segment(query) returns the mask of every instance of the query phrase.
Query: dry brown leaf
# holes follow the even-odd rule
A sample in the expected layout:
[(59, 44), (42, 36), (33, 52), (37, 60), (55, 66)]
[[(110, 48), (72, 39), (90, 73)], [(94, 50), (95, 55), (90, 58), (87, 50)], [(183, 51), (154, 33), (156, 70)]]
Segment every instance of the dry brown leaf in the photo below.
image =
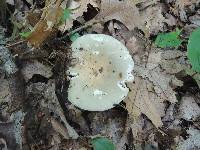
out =
[(158, 4), (156, 5), (147, 7), (147, 9), (143, 10), (141, 13), (141, 17), (140, 19), (144, 20), (145, 24), (145, 25), (148, 29), (150, 33), (155, 35), (160, 31), (164, 31), (164, 26), (166, 21), (167, 21), (163, 15), (161, 14), (163, 14), (163, 10), (162, 5)]
[(32, 26), (33, 27), (39, 22), (41, 14), (42, 14), (42, 11), (38, 9), (32, 11), (28, 11), (26, 14), (26, 22)]
[(47, 1), (47, 3), (46, 4), (40, 20), (35, 26), (31, 34), (27, 39), (30, 44), (35, 47), (39, 47), (47, 38), (48, 37), (49, 37), (52, 32), (54, 27), (60, 22), (60, 19), (63, 13), (63, 8), (61, 6), (61, 0), (56, 0), (52, 1)]
[(168, 60), (170, 60), (178, 58), (182, 56), (186, 56), (185, 55), (182, 51), (178, 50), (166, 50), (168, 51), (163, 51), (162, 54), (162, 58)]
[(184, 9), (185, 6), (192, 5), (192, 4), (197, 2), (197, 0), (177, 0), (175, 1), (176, 7), (177, 5), (180, 9)]
[(90, 116), (91, 120), (91, 126), (90, 124), (91, 129), (91, 133), (93, 136), (98, 135), (104, 136), (106, 137), (110, 137), (112, 140), (113, 144), (117, 145), (116, 144), (121, 140), (122, 135), (124, 132), (124, 128), (126, 121), (126, 114), (124, 111), (116, 110), (112, 110), (108, 111), (102, 112), (97, 112)]
[(65, 127), (58, 121), (54, 118), (53, 117), (49, 117), (51, 118), (49, 119), (51, 123), (51, 124), (55, 131), (64, 137), (64, 139), (69, 139), (70, 138), (68, 132), (67, 128)]
[(163, 116), (164, 111), (163, 106), (164, 108), (163, 103), (159, 102), (162, 100), (152, 92), (148, 90), (148, 86), (152, 85), (151, 84), (150, 82), (139, 77), (136, 77), (135, 79), (135, 83), (131, 83), (129, 86), (131, 92), (129, 92), (128, 96), (125, 102), (126, 102), (126, 107), (128, 111), (130, 116), (136, 118), (142, 113), (146, 115), (152, 122), (156, 127), (159, 127), (163, 125), (161, 120), (161, 116)]
[(68, 9), (72, 10), (71, 11), (70, 18), (67, 19), (64, 24), (60, 25), (59, 28), (60, 31), (65, 32), (67, 30), (71, 29), (71, 28), (73, 25), (73, 21), (77, 19), (78, 17), (82, 16), (84, 12), (87, 12), (88, 4), (90, 4), (94, 7), (98, 7), (98, 5), (96, 1), (94, 0), (82, 0), (78, 1), (74, 0), (69, 0), (68, 5)]
[[(74, 19), (74, 20), (79, 17), (83, 15), (84, 12), (87, 12), (88, 4), (90, 4), (94, 7), (98, 7), (97, 2), (96, 4), (95, 0), (82, 0), (78, 1), (79, 5), (78, 8), (72, 10), (71, 15), (72, 19)], [(74, 1), (76, 0), (72, 0), (70, 1)]]
[(23, 63), (23, 67), (21, 71), (25, 80), (27, 81), (32, 78), (34, 74), (38, 74), (43, 76), (47, 78), (51, 77), (54, 74), (51, 71), (51, 67), (43, 65), (43, 64), (35, 60), (33, 61), (28, 61)]
[(196, 120), (200, 115), (200, 108), (196, 102), (195, 103), (195, 98), (190, 95), (191, 96), (186, 96), (182, 97), (179, 108), (179, 117), (189, 121), (194, 120)]
[[(178, 102), (177, 101), (175, 94), (177, 93), (175, 93), (170, 85), (170, 83), (174, 77), (175, 76), (166, 75), (161, 72), (158, 71), (160, 70), (155, 70), (151, 71), (146, 71), (145, 74), (142, 74), (141, 77), (137, 77), (135, 78), (135, 82), (130, 86), (129, 84), (129, 87), (131, 91), (129, 92), (128, 99), (124, 102), (126, 102), (126, 106), (130, 116), (136, 118), (142, 113), (146, 115), (152, 122), (156, 127), (158, 127), (162, 126), (162, 122), (161, 119), (164, 115), (165, 106), (163, 102), (165, 101), (169, 101), (172, 103)], [(138, 71), (137, 66), (134, 71)], [(145, 68), (140, 68), (141, 70), (145, 70)]]
[(123, 1), (109, 0), (102, 0), (101, 3), (101, 8), (100, 12), (97, 17), (97, 19), (102, 19), (105, 21), (107, 21), (115, 19), (123, 23), (129, 30), (133, 30), (135, 27), (139, 27), (140, 28), (143, 26), (138, 9), (137, 8), (134, 4), (134, 2), (130, 0)]
[[(149, 55), (148, 60), (146, 67), (140, 66), (136, 66), (135, 69), (136, 75), (142, 77), (143, 79), (147, 79), (153, 83), (155, 92), (160, 98), (170, 102), (173, 103), (177, 102), (176, 93), (173, 89), (175, 87), (180, 86), (180, 84), (176, 85), (172, 85), (173, 81), (176, 79), (175, 75), (168, 74), (161, 69), (160, 66), (162, 62), (161, 60), (163, 59), (160, 55), (164, 52), (160, 51), (154, 51), (152, 50)], [(182, 70), (179, 65), (174, 65), (174, 72), (178, 73), (179, 72)], [(177, 79), (177, 81), (179, 81), (182, 83), (181, 81)], [(175, 68), (175, 66), (177, 67), (179, 68)], [(178, 63), (177, 61), (176, 63)]]
[[(146, 115), (152, 122), (157, 128), (163, 125), (161, 119), (165, 114), (165, 101), (169, 101), (169, 102), (173, 103), (177, 102), (176, 93), (173, 89), (179, 86), (183, 86), (183, 82), (177, 79), (174, 74), (168, 74), (169, 70), (166, 66), (164, 71), (161, 64), (164, 63), (170, 64), (172, 60), (175, 64), (174, 65), (173, 71), (177, 73), (184, 69), (181, 68), (177, 58), (184, 56), (182, 52), (176, 51), (171, 52), (169, 51), (163, 51), (159, 49), (152, 49), (148, 54), (145, 50), (140, 47), (142, 47), (139, 42), (135, 38), (131, 38), (127, 44), (129, 48), (134, 51), (135, 66), (134, 70), (135, 76), (135, 83), (129, 84), (130, 91), (128, 97), (126, 101), (126, 107), (128, 111), (131, 118), (137, 118), (142, 113)], [(142, 59), (146, 57), (145, 61)]]
[(162, 60), (161, 65), (161, 66), (165, 71), (166, 73), (171, 74), (175, 74), (181, 71), (182, 69), (183, 71), (183, 68), (181, 64), (177, 63), (177, 60)]
[(46, 21), (42, 20), (44, 21), (39, 21), (34, 28), (34, 30), (31, 34), (27, 39), (30, 44), (35, 47), (39, 47), (43, 42), (44, 41), (45, 41), (47, 37), (51, 34), (52, 30), (47, 30), (46, 31), (47, 27)]
[(150, 73), (148, 77), (150, 81), (154, 84), (154, 89), (156, 94), (163, 99), (172, 103), (173, 103), (177, 102), (176, 93), (172, 88), (170, 84), (172, 80), (172, 76), (168, 75), (164, 73), (162, 73), (160, 68), (156, 68), (158, 69), (155, 69), (149, 72)]
[(95, 32), (101, 34), (103, 31), (104, 27), (101, 23), (97, 23), (93, 25), (92, 25), (90, 29), (89, 27), (87, 31), (90, 33), (94, 33)]
[[(39, 82), (37, 83), (33, 83), (28, 86), (26, 90), (27, 94), (28, 95), (32, 94), (36, 95), (40, 94), (42, 95), (41, 97), (39, 96), (41, 98), (39, 101), (38, 105), (40, 105), (39, 107), (47, 109), (49, 112), (53, 112), (54, 114), (54, 116), (59, 116), (59, 117), (63, 124), (62, 125), (67, 129), (69, 138), (72, 139), (76, 139), (78, 138), (78, 134), (76, 132), (73, 127), (70, 126), (66, 119), (64, 115), (64, 113), (60, 105), (55, 92), (55, 81), (53, 80), (49, 80), (47, 84)], [(63, 129), (58, 129), (59, 131), (57, 132), (62, 132)], [(66, 132), (64, 137), (67, 138)], [(52, 124), (54, 128), (55, 127), (54, 124)], [(53, 123), (55, 123), (54, 121)]]
[(177, 144), (176, 143), (176, 148), (174, 149), (179, 150), (198, 150), (200, 147), (200, 133), (199, 129), (192, 127), (190, 127), (187, 131), (186, 129), (187, 134), (186, 132), (187, 136), (187, 139), (182, 138), (182, 137), (180, 137), (181, 139), (180, 140), (176, 140)]
[(169, 50), (162, 52), (162, 58), (160, 62), (161, 68), (165, 70), (165, 73), (170, 74), (175, 74), (181, 71), (186, 67), (184, 66), (180, 63), (179, 64), (179, 60), (180, 62), (182, 61), (182, 63), (184, 63), (183, 60), (181, 60), (183, 58), (188, 56), (185, 55), (187, 54), (178, 50)]

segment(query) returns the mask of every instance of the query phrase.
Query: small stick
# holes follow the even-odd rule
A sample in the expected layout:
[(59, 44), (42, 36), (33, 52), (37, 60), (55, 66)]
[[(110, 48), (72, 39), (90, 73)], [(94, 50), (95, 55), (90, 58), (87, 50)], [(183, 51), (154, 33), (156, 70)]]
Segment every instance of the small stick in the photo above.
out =
[(18, 41), (18, 42), (6, 45), (5, 48), (7, 48), (12, 47), (25, 42), (27, 40), (22, 40)]
[(64, 37), (59, 38), (59, 40), (62, 40), (66, 38), (72, 34), (73, 34), (81, 30), (90, 26), (94, 24), (100, 23), (102, 21), (100, 20), (92, 20), (88, 22), (84, 24), (84, 25), (77, 28), (63, 36)]

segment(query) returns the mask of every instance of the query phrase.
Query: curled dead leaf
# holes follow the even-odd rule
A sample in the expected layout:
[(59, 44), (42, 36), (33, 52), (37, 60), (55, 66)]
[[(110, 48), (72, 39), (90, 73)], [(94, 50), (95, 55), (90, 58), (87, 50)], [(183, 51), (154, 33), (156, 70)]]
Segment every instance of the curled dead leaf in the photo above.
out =
[(140, 18), (140, 15), (138, 10), (133, 1), (129, 0), (124, 1), (108, 0), (102, 0), (101, 3), (101, 8), (100, 12), (97, 16), (97, 19), (103, 19), (105, 22), (111, 20), (115, 19), (123, 23), (129, 30), (133, 30), (135, 27), (139, 27), (139, 28), (143, 27), (143, 24)]
[(176, 6), (180, 8), (180, 9), (184, 9), (184, 7), (192, 4), (197, 2), (197, 0), (176, 0), (175, 2)]
[(43, 76), (47, 78), (51, 77), (53, 73), (51, 71), (51, 67), (43, 65), (43, 64), (35, 60), (34, 61), (24, 62), (23, 67), (21, 71), (23, 75), (25, 80), (27, 81), (32, 78), (34, 74), (38, 74)]
[[(164, 61), (167, 65), (173, 60), (175, 64), (173, 70), (176, 74), (177, 73), (184, 69), (178, 65), (178, 61), (174, 60), (178, 58), (184, 56), (182, 52), (176, 51), (171, 52), (169, 51), (164, 51), (157, 49), (152, 48), (149, 53), (145, 53), (145, 50), (137, 39), (131, 37), (131, 42), (128, 42), (127, 45), (129, 49), (134, 51), (133, 53), (134, 58), (140, 58), (135, 60), (135, 66), (134, 70), (135, 76), (135, 83), (128, 84), (130, 91), (126, 100), (126, 107), (131, 118), (138, 118), (141, 113), (145, 114), (152, 122), (157, 128), (162, 126), (161, 116), (162, 118), (165, 114), (165, 101), (169, 101), (171, 103), (177, 102), (176, 93), (173, 88), (184, 85), (182, 81), (178, 80), (174, 74), (169, 74), (167, 71), (167, 66), (165, 71), (161, 68)], [(148, 58), (143, 61), (143, 59), (145, 56)]]
[(71, 18), (75, 20), (77, 18), (83, 15), (83, 13), (87, 11), (88, 7), (89, 3), (90, 4), (94, 7), (98, 7), (98, 5), (96, 1), (94, 0), (81, 0), (79, 1), (71, 0), (71, 5), (69, 5), (69, 8), (71, 8), (74, 3), (74, 2), (78, 3), (77, 5), (79, 6), (75, 9), (72, 9), (71, 14)]
[(161, 4), (155, 4), (157, 5), (147, 7), (144, 12), (143, 10), (141, 13), (141, 18), (139, 19), (144, 20), (146, 28), (150, 31), (148, 32), (155, 35), (160, 31), (164, 31), (165, 23), (167, 21), (165, 17), (163, 15), (163, 9)]
[(130, 117), (131, 118), (135, 118), (135, 119), (139, 117), (141, 113), (145, 114), (152, 122), (157, 128), (162, 126), (163, 124), (161, 120), (161, 116), (163, 115), (164, 111), (162, 100), (152, 92), (148, 90), (148, 86), (151, 86), (149, 81), (147, 81), (139, 77), (136, 77), (135, 79), (135, 83), (128, 84), (131, 91), (130, 91), (126, 100), (125, 99), (126, 105), (126, 107), (129, 113)]
[(77, 19), (78, 17), (82, 16), (84, 12), (87, 12), (88, 6), (89, 4), (96, 8), (99, 7), (97, 2), (94, 0), (78, 0), (80, 1), (73, 0), (69, 0), (67, 4), (67, 9), (71, 10), (70, 11), (70, 16), (63, 24), (59, 26), (59, 30), (63, 32), (65, 32), (67, 30), (71, 29), (71, 28), (73, 25), (73, 21)]
[(47, 1), (43, 12), (40, 20), (35, 26), (33, 29), (32, 33), (28, 37), (27, 39), (30, 44), (35, 47), (39, 47), (50, 35), (54, 30), (54, 27), (59, 24), (60, 20), (61, 17), (63, 13), (63, 9), (61, 6), (61, 0), (58, 0), (54, 1)]

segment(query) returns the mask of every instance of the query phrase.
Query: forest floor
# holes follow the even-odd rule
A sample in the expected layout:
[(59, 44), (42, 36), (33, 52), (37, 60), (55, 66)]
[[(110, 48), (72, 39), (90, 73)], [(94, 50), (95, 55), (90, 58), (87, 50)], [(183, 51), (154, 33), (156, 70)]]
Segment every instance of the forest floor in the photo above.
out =
[[(51, 0), (0, 0), (0, 150), (91, 150), (165, 150), (200, 150), (200, 76), (200, 63), (193, 62), (200, 57), (200, 34), (199, 30), (200, 24), (200, 0)], [(68, 91), (70, 80), (67, 71), (71, 64), (71, 45), (79, 36), (90, 34), (104, 34), (112, 36), (124, 44), (130, 52), (135, 64), (133, 72), (135, 82), (127, 83), (129, 90), (128, 96), (118, 105), (106, 111), (87, 111), (76, 107), (68, 101)], [(196, 44), (192, 43), (194, 39), (192, 33), (196, 33)], [(192, 53), (192, 57), (188, 56), (188, 51)]]

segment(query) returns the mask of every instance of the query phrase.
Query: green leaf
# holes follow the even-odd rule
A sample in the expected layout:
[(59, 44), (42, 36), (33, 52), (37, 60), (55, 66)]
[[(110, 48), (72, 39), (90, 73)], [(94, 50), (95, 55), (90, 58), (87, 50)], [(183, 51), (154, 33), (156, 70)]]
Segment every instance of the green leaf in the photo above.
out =
[(80, 37), (79, 33), (73, 33), (75, 34), (71, 34), (69, 37), (72, 42), (73, 42), (79, 37)]
[(182, 31), (178, 29), (177, 28), (175, 32), (163, 33), (159, 34), (157, 37), (155, 41), (155, 45), (161, 48), (171, 48), (175, 47), (176, 48), (181, 45), (182, 41), (183, 40), (179, 39), (179, 36), (181, 32)]
[(102, 137), (98, 137), (91, 140), (93, 141), (91, 142), (94, 149), (95, 150), (115, 150), (115, 147), (113, 143), (107, 138)]
[(200, 72), (200, 28), (198, 28), (192, 32), (189, 38), (188, 45), (187, 44), (188, 56), (189, 60), (192, 65), (192, 69), (198, 72)]
[(68, 19), (70, 18), (71, 10), (67, 9), (64, 9), (63, 12), (63, 14), (60, 20), (61, 23), (63, 23)]
[(22, 32), (18, 34), (23, 38), (27, 38), (29, 36), (31, 36), (29, 35), (33, 32), (29, 31), (27, 32)]

